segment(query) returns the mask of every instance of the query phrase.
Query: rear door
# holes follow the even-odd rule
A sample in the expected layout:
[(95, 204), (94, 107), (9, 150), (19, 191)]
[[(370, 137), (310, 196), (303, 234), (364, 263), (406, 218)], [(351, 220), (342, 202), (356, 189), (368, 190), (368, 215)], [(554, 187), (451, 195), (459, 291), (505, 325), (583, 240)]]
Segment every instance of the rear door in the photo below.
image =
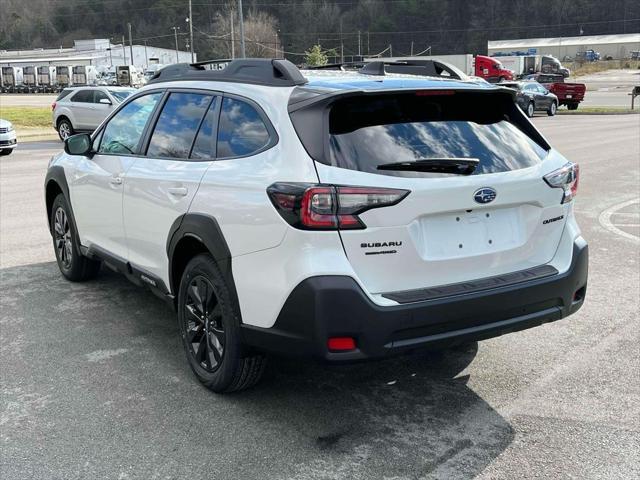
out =
[(170, 229), (176, 220), (187, 212), (203, 175), (215, 157), (215, 132), (219, 111), (219, 98), (211, 92), (182, 90), (169, 93), (150, 133), (145, 156), (137, 159), (127, 174), (124, 196), (124, 223), (129, 249), (129, 260), (133, 266), (167, 282), (167, 241)]
[(74, 129), (79, 130), (91, 130), (92, 120), (94, 113), (94, 92), (90, 89), (82, 89), (75, 92), (69, 99), (70, 104), (68, 106), (71, 110), (73, 118), (71, 119)]
[[(544, 264), (552, 260), (564, 226), (564, 210), (558, 190), (550, 188), (542, 177), (551, 170), (546, 162), (548, 146), (516, 108), (510, 95), (505, 93), (409, 92), (349, 97), (335, 102), (328, 113), (328, 142), (322, 162), (316, 162), (320, 183), (403, 189), (411, 192), (396, 205), (368, 210), (358, 215), (366, 228), (355, 230), (341, 230), (340, 235), (348, 258), (363, 285), (372, 293), (400, 291), (455, 283), (518, 271)], [(473, 175), (461, 175), (416, 171), (378, 169), (379, 165), (436, 158), (447, 159), (478, 159), (479, 163)], [(554, 217), (554, 222), (543, 222)]]

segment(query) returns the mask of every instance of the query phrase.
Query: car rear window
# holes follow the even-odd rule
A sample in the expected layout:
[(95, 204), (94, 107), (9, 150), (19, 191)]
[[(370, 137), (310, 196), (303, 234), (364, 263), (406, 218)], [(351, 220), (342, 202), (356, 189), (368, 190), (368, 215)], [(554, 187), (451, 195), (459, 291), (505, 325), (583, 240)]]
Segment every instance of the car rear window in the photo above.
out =
[(108, 90), (112, 97), (115, 98), (118, 102), (122, 102), (123, 101), (129, 96), (136, 91), (135, 89), (125, 90), (110, 90), (112, 89)]
[(384, 175), (419, 177), (430, 177), (446, 175), (441, 173), (383, 170), (378, 170), (378, 166), (389, 163), (408, 162), (426, 159), (477, 158), (480, 163), (473, 174), (484, 174), (515, 170), (532, 166), (540, 162), (548, 152), (517, 126), (512, 120), (520, 118), (512, 110), (513, 102), (497, 101), (494, 95), (468, 95), (450, 92), (440, 95), (423, 92), (413, 92), (408, 94), (382, 95), (361, 95), (338, 100), (331, 107), (329, 117), (329, 130), (328, 163), (336, 167)]

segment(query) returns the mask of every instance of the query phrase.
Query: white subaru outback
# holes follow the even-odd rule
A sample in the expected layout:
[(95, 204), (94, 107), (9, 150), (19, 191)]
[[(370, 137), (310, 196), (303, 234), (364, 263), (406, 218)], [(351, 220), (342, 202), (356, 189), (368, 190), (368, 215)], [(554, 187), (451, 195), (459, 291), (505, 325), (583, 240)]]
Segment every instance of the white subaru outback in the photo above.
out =
[(464, 78), (386, 74), (383, 65), (375, 76), (354, 72), (301, 72), (289, 61), (248, 59), (231, 62), (224, 70), (207, 70), (201, 64), (168, 66), (109, 116), (92, 135), (80, 134), (67, 139), (64, 152), (52, 158), (45, 181), (47, 214), (59, 268), (66, 279), (79, 282), (95, 276), (103, 263), (157, 293), (175, 307), (187, 359), (198, 380), (217, 393), (247, 388), (259, 380), (268, 353), (316, 357), (333, 363), (382, 357), (421, 348), (437, 348), (496, 336), (564, 318), (582, 307), (587, 286), (588, 250), (572, 212), (578, 184), (578, 166), (554, 151), (515, 104), (512, 90)]

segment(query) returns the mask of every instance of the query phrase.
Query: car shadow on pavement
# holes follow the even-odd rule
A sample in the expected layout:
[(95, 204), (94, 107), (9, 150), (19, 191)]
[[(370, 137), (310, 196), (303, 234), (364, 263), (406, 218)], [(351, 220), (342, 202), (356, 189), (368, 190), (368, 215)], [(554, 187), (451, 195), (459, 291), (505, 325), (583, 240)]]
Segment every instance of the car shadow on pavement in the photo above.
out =
[[(62, 280), (55, 262), (1, 269), (1, 364), (3, 375), (3, 396), (9, 406), (30, 402), (28, 409), (5, 412), (3, 430), (6, 460), (19, 470), (25, 458), (21, 452), (37, 443), (40, 449), (29, 456), (28, 471), (51, 477), (64, 476), (74, 464), (80, 477), (114, 477), (113, 465), (126, 466), (131, 477), (155, 472), (186, 477), (190, 465), (182, 460), (194, 456), (207, 459), (193, 468), (219, 473), (211, 478), (471, 478), (484, 470), (512, 442), (515, 432), (505, 419), (470, 388), (464, 370), (476, 356), (477, 344), (454, 350), (408, 355), (380, 361), (337, 366), (273, 357), (262, 382), (249, 391), (219, 396), (203, 388), (190, 372), (182, 350), (173, 313), (163, 302), (146, 290), (133, 286), (120, 275), (104, 270), (96, 280), (81, 284)], [(194, 445), (193, 431), (207, 432)]]

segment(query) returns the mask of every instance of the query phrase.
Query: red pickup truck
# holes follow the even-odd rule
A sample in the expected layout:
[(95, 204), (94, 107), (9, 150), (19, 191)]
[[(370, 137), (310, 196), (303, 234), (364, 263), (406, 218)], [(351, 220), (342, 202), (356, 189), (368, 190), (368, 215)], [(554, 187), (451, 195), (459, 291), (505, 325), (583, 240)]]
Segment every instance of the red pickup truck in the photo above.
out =
[(554, 74), (548, 74), (540, 73), (526, 76), (526, 79), (534, 80), (541, 84), (558, 97), (559, 106), (566, 105), (569, 110), (576, 110), (580, 102), (584, 100), (586, 89), (586, 85), (581, 83), (567, 83), (562, 75)]

